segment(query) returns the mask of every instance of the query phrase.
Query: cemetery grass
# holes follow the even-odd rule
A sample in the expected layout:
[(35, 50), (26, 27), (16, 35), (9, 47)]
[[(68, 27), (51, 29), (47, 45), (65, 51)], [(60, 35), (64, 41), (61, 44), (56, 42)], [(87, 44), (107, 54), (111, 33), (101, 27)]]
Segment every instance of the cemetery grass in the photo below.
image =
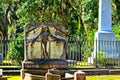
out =
[(14, 76), (16, 75), (12, 76), (8, 76), (8, 80), (20, 80), (20, 76), (18, 75)]
[(11, 60), (4, 60), (3, 63), (3, 65), (0, 65), (0, 68), (20, 68), (22, 67), (18, 65), (14, 65)]
[(88, 76), (87, 75), (86, 80), (120, 80), (120, 75), (101, 75), (97, 76)]
[(91, 65), (87, 63), (89, 62), (86, 62), (82, 61), (84, 62), (77, 61), (77, 63), (75, 64), (69, 64), (68, 67), (71, 68), (95, 68), (95, 65)]
[[(120, 75), (100, 75), (98, 76), (86, 76), (86, 80), (120, 80)], [(18, 75), (16, 76), (8, 76), (8, 80), (20, 80), (20, 76)]]

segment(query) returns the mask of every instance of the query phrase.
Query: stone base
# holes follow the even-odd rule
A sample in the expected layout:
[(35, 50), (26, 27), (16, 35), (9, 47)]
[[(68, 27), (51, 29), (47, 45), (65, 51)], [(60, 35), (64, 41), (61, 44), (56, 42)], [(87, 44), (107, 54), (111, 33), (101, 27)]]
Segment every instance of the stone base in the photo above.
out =
[(22, 65), (23, 69), (50, 69), (54, 68), (59, 69), (67, 69), (68, 65), (67, 67), (67, 61), (66, 60), (58, 59), (27, 59), (29, 60), (25, 60), (23, 63), (23, 67)]
[[(105, 55), (108, 56), (112, 54), (116, 54), (115, 55), (119, 52), (117, 52), (117, 48), (116, 45), (117, 47), (115, 35), (113, 32), (105, 31), (99, 31), (95, 33), (95, 37), (94, 46), (94, 50), (92, 54), (92, 57), (95, 58), (97, 53), (103, 52), (107, 54)], [(118, 55), (119, 56), (114, 56), (117, 58), (120, 56)], [(107, 58), (107, 57), (106, 56), (106, 58)], [(110, 58), (110, 57), (109, 56), (109, 58)]]
[(30, 73), (25, 73), (25, 77), (24, 80), (45, 80), (45, 76), (36, 75), (28, 74)]
[[(22, 65), (21, 76), (21, 80), (24, 80), (25, 76), (26, 73), (33, 74), (31, 76), (34, 75), (40, 75), (44, 76), (48, 71), (49, 69), (51, 73), (57, 74), (63, 76), (64, 76), (64, 75), (67, 70), (68, 64), (67, 66), (67, 61), (66, 60), (58, 59), (27, 59), (29, 60), (24, 60), (23, 64)], [(30, 76), (28, 76), (27, 75), (27, 79), (29, 77), (30, 79)]]
[(119, 75), (120, 74), (120, 70), (118, 69), (112, 69), (114, 70), (109, 70), (109, 74), (112, 75)]
[(112, 40), (116, 40), (114, 32), (104, 31), (99, 31), (95, 33), (95, 40), (106, 40), (111, 41)]
[(43, 78), (44, 75), (45, 77), (45, 75), (48, 71), (49, 70), (50, 73), (60, 75), (61, 77), (65, 75), (66, 72), (68, 72), (68, 70), (59, 70), (53, 69), (43, 70), (42, 69), (40, 70), (41, 69), (37, 70), (25, 69), (21, 69), (21, 80), (24, 80), (26, 77), (26, 79), (31, 78), (29, 79), (36, 78)]

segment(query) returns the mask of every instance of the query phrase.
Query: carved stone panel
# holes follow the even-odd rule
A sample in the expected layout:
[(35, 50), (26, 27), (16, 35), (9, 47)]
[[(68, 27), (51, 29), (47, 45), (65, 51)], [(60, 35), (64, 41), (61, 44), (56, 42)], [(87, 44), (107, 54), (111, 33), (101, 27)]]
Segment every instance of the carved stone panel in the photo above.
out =
[(62, 25), (58, 24), (50, 23), (38, 23), (34, 24), (30, 24), (26, 26), (25, 31), (25, 57), (27, 59), (31, 59), (44, 58), (49, 59), (47, 58), (58, 59), (65, 59), (66, 45), (66, 33), (65, 29)]

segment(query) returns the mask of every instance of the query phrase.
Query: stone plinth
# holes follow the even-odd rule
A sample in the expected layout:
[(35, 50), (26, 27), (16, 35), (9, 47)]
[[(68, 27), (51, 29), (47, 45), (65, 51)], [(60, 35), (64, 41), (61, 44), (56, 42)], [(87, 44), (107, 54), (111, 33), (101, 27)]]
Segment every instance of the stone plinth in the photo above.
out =
[(109, 69), (109, 74), (112, 75), (119, 75), (120, 73), (120, 69), (111, 69), (110, 71)]
[(49, 69), (53, 68), (62, 69), (67, 69), (67, 64), (66, 60), (58, 59), (46, 59), (48, 60), (42, 59), (29, 59), (23, 62), (23, 69)]
[[(39, 69), (22, 69), (21, 72), (21, 80), (24, 80), (26, 76), (30, 78), (32, 75), (42, 76), (46, 76), (45, 75), (48, 71), (48, 70), (42, 69), (37, 70)], [(65, 73), (69, 71), (67, 70), (61, 70), (53, 69), (49, 69), (49, 71), (49, 72), (53, 74), (60, 75), (61, 77), (64, 76)], [(30, 73), (30, 77), (29, 75)], [(27, 74), (26, 75), (26, 73), (27, 73)]]
[(94, 57), (95, 58), (97, 53), (103, 52), (106, 53), (106, 56), (104, 57), (109, 58), (119, 58), (120, 55), (119, 55), (117, 47), (118, 47), (116, 40), (115, 35), (113, 32), (103, 31), (95, 33), (94, 49), (94, 53), (93, 51), (92, 57)]

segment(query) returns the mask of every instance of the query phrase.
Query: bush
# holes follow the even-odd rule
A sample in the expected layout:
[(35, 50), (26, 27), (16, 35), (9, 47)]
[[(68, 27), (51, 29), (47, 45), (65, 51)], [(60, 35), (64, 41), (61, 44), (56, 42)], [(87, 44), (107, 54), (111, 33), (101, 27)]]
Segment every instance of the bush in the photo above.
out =
[(8, 44), (7, 57), (5, 57), (11, 60), (12, 60), (13, 63), (19, 65), (17, 64), (21, 64), (21, 62), (24, 58), (24, 40), (17, 40), (21, 37), (19, 34), (19, 38), (17, 38), (13, 40), (9, 40)]

